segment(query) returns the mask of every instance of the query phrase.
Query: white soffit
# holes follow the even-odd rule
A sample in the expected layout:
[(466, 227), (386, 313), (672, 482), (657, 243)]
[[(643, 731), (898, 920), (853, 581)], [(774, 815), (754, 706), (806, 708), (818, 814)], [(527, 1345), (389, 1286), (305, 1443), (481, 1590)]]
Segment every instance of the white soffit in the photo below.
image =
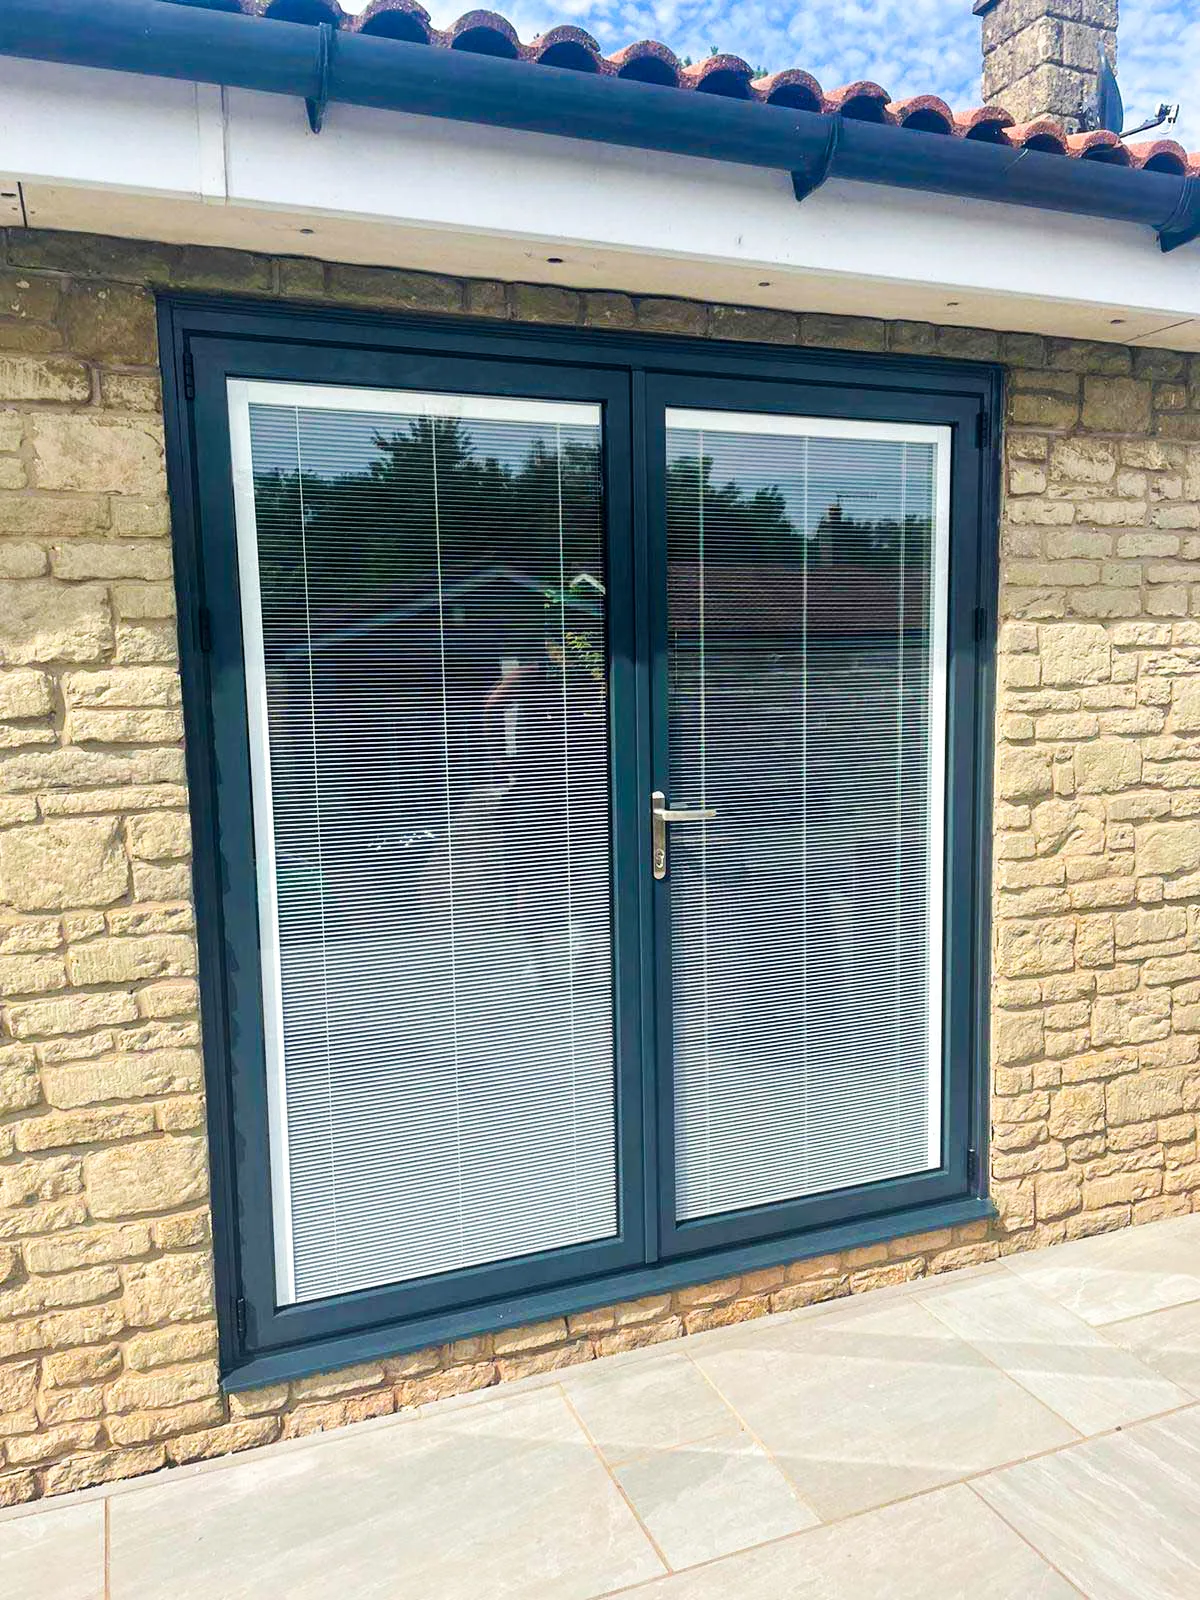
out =
[(302, 103), (285, 97), (0, 57), (0, 150), (28, 224), (468, 275), (718, 300), (771, 307), (982, 326), (1200, 350), (1200, 243), (1163, 256), (1149, 228), (834, 180), (797, 205), (786, 173), (334, 104), (320, 136), (309, 133)]

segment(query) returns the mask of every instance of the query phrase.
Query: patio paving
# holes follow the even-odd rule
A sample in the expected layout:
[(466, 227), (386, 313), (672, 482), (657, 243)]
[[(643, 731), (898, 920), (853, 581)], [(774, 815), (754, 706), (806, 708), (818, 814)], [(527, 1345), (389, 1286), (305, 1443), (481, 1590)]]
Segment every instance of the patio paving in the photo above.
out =
[(1200, 1215), (1150, 1225), (632, 1353), (356, 1427), (7, 1513), (0, 1517), (0, 1595), (7, 1600), (466, 1600), (587, 1600), (628, 1592), (652, 1600), (909, 1600), (1195, 1597), (1200, 1585)]

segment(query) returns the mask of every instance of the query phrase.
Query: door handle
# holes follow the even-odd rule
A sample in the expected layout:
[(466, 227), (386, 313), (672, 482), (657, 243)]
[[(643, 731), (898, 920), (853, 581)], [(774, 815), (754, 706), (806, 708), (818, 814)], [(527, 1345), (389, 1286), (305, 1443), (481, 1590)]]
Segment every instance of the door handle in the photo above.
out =
[(667, 824), (713, 820), (717, 815), (715, 808), (675, 808), (667, 806), (664, 792), (654, 791), (651, 796), (652, 844), (652, 866), (653, 876), (657, 881), (667, 877)]

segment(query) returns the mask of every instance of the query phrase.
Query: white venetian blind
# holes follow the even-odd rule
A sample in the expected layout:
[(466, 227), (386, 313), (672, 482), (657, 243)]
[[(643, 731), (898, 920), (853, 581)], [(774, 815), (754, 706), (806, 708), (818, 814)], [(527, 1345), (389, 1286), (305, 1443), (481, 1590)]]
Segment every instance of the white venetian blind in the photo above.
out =
[(715, 820), (670, 828), (670, 883), (678, 1217), (695, 1218), (925, 1170), (940, 1163), (941, 913), (946, 487), (945, 430), (716, 413), (668, 412), (668, 474), (670, 803), (716, 809)]
[(612, 1235), (616, 1227), (604, 567), (599, 408), (591, 405), (234, 382), (230, 392), (255, 815), (279, 1298), (294, 1302), (501, 1260)]

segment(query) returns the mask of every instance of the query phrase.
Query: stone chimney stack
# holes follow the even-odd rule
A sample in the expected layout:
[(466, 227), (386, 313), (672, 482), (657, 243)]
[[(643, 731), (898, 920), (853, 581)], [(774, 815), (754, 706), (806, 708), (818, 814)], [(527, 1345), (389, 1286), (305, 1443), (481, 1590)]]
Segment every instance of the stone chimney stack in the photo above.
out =
[(1115, 72), (1117, 43), (1118, 0), (975, 0), (973, 11), (981, 17), (983, 60), (982, 91), (984, 103), (1004, 106), (1019, 124), (1047, 116), (1065, 125), (1069, 133), (1094, 128), (1100, 51), (1103, 47)]

